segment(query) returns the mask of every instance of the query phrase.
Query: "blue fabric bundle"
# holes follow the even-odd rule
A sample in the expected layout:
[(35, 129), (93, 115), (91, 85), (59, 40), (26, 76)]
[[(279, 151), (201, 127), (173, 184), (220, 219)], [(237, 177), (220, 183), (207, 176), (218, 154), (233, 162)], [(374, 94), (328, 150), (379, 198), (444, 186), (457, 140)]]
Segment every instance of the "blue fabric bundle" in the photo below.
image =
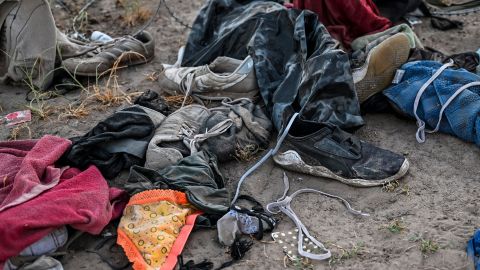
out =
[(473, 259), (474, 265), (476, 270), (480, 270), (480, 230), (477, 230), (474, 234), (472, 238), (468, 241), (467, 248), (467, 256), (471, 259)]
[[(459, 93), (444, 110), (444, 114), (439, 126), (439, 131), (456, 136), (466, 141), (475, 143), (480, 147), (480, 86), (472, 86)], [(436, 127), (442, 107), (446, 104), (447, 100), (455, 94), (459, 88), (469, 83), (476, 82), (480, 82), (480, 76), (462, 69), (447, 68), (429, 85), (420, 97), (417, 110), (418, 117), (425, 122), (428, 128), (432, 129)], [(414, 105), (417, 94), (421, 88), (444, 64), (433, 61), (416, 61), (404, 64), (401, 68), (404, 72), (398, 83), (394, 84), (383, 92), (399, 109), (410, 116), (415, 117), (414, 110)], [(396, 74), (400, 76), (402, 72)]]

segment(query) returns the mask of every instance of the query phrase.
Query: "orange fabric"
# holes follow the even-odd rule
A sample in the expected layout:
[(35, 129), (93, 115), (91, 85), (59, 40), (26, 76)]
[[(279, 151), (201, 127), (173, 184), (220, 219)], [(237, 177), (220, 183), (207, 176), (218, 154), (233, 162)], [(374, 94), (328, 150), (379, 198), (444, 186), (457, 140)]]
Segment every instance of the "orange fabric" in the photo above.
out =
[(162, 268), (163, 269), (167, 270), (174, 269), (175, 265), (177, 264), (178, 256), (181, 254), (190, 234), (193, 229), (195, 222), (196, 219), (200, 213), (196, 213), (191, 215), (187, 217), (187, 220), (185, 225), (182, 229), (182, 230), (178, 236), (170, 252), (165, 263)]
[(181, 253), (191, 231), (192, 231), (196, 218), (201, 212), (195, 209), (189, 204), (186, 196), (184, 193), (172, 190), (150, 190), (134, 195), (130, 200), (126, 207), (118, 228), (118, 236), (117, 243), (122, 246), (127, 256), (132, 263), (135, 270), (163, 269), (167, 270), (174, 269), (177, 262), (177, 256)]

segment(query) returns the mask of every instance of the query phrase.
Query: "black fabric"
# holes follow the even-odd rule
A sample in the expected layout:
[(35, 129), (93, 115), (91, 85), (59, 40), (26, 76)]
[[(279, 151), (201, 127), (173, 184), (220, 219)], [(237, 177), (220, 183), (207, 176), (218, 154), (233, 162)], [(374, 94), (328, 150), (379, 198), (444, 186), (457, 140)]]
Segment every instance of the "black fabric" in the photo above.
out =
[(431, 18), (431, 23), (432, 27), (443, 31), (454, 29), (461, 29), (463, 26), (463, 22), (449, 19), (437, 16), (432, 15), (430, 11), (424, 2), (422, 2), (419, 6), (419, 8), (424, 15)]
[(454, 29), (461, 29), (463, 26), (463, 22), (454, 20), (450, 20), (442, 17), (436, 16), (431, 16), (431, 23), (432, 27), (444, 31)]
[[(219, 218), (228, 211), (230, 201), (227, 191), (224, 186), (224, 180), (218, 168), (216, 157), (205, 151), (201, 151), (184, 158), (176, 164), (158, 171), (153, 170), (137, 166), (132, 166), (128, 181), (123, 188), (131, 195), (147, 190), (158, 189), (171, 189), (185, 192), (190, 203), (207, 214), (211, 214), (210, 219)], [(212, 222), (209, 224), (214, 224), (217, 222)]]
[(214, 266), (212, 262), (205, 260), (204, 260), (200, 263), (196, 263), (192, 260), (190, 260), (185, 263), (184, 262), (183, 257), (181, 254), (179, 257), (178, 255), (179, 265), (179, 270), (209, 270), (213, 269), (213, 265)]
[(230, 254), (232, 258), (232, 260), (224, 263), (219, 267), (215, 269), (218, 270), (223, 269), (231, 266), (236, 262), (244, 257), (246, 253), (250, 250), (253, 244), (253, 242), (254, 241), (246, 239), (248, 240), (236, 240), (232, 245), (230, 248)]
[[(259, 222), (259, 226), (257, 234), (252, 235), (258, 240), (262, 240), (264, 232), (271, 232), (275, 227), (277, 223), (277, 220), (267, 213), (261, 204), (257, 200), (250, 196), (246, 195), (240, 195), (237, 199), (236, 204), (231, 207), (231, 209), (237, 211), (237, 212), (246, 214), (257, 218)], [(237, 203), (242, 200), (244, 200), (253, 203), (254, 206), (250, 209), (241, 206)], [(265, 222), (268, 227), (264, 228), (264, 222)]]
[(201, 10), (192, 27), (185, 50), (182, 66), (197, 66), (211, 63), (217, 56), (226, 56), (243, 60), (248, 54), (253, 58), (258, 83), (264, 103), (276, 129), (280, 130), (294, 112), (300, 112), (300, 118), (306, 119), (319, 123), (327, 123), (348, 130), (352, 130), (364, 125), (353, 83), (348, 56), (345, 52), (336, 48), (336, 43), (313, 12), (288, 9), (271, 1), (260, 1), (210, 0)]
[(428, 8), (422, 0), (374, 0), (374, 2), (380, 11), (381, 15), (388, 18), (394, 23), (401, 21), (403, 17), (409, 13), (415, 11), (418, 7), (423, 14), (427, 17), (431, 18), (431, 25), (435, 28), (444, 31), (452, 29), (456, 29), (464, 27), (462, 22), (441, 17), (432, 15)]
[(452, 59), (454, 63), (457, 68), (463, 68), (471, 72), (476, 72), (476, 68), (480, 63), (480, 56), (474, 51), (470, 52), (466, 52), (452, 55), (446, 55), (438, 51), (431, 49), (427, 47), (426, 49), (421, 49), (417, 48), (411, 49), (410, 58), (409, 56), (408, 62), (414, 61), (427, 60), (431, 60), (440, 62), (445, 63)]
[(413, 11), (419, 7), (423, 0), (374, 0), (375, 5), (377, 6), (382, 16), (387, 18), (394, 23), (399, 21), (407, 14)]
[[(101, 171), (105, 178), (110, 179), (114, 178), (121, 170), (126, 169), (134, 165), (143, 165), (145, 161), (145, 155), (148, 143), (154, 134), (155, 126), (151, 119), (145, 111), (136, 105), (116, 112), (103, 121), (99, 122), (94, 128), (82, 137), (71, 138), (72, 144), (71, 149), (64, 154), (60, 163), (83, 169), (92, 164), (94, 165)], [(130, 149), (120, 150), (122, 147), (129, 148), (129, 145), (134, 146)]]
[(375, 113), (395, 113), (395, 112), (391, 107), (389, 100), (382, 92), (380, 92), (376, 94), (367, 99), (366, 101), (361, 104), (361, 108), (362, 114)]
[(168, 106), (164, 99), (155, 92), (151, 90), (147, 90), (134, 101), (134, 105), (135, 104), (154, 110), (159, 112), (166, 116), (167, 116), (173, 112), (175, 110)]

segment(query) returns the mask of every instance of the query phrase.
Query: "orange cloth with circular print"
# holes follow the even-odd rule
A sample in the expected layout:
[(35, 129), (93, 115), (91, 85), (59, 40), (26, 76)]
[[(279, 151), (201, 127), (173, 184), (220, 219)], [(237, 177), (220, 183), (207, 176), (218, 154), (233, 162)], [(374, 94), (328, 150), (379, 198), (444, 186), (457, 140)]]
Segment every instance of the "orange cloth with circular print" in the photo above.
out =
[(177, 257), (181, 252), (192, 229), (196, 218), (200, 212), (190, 205), (184, 193), (172, 190), (149, 190), (137, 194), (132, 197), (126, 207), (118, 228), (118, 238), (117, 243), (123, 247), (128, 258), (133, 264), (134, 270), (167, 269), (173, 269), (177, 261)]

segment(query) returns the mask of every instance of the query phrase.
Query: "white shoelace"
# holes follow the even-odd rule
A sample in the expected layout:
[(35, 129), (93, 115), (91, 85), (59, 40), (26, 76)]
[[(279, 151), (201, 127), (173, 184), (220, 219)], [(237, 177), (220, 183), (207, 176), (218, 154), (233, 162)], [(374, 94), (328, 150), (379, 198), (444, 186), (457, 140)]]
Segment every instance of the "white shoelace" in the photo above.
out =
[(275, 154), (277, 153), (280, 147), (288, 133), (294, 121), (300, 113), (295, 113), (291, 118), (288, 123), (284, 130), (279, 135), (275, 148), (271, 149), (256, 163), (243, 174), (240, 179), (237, 185), (236, 192), (231, 204), (233, 206), (237, 199), (240, 194), (240, 190), (243, 183), (247, 177), (257, 169), (266, 161)]
[(184, 107), (185, 104), (188, 97), (191, 93), (193, 88), (193, 85), (195, 81), (195, 70), (193, 69), (191, 70), (185, 74), (183, 76), (180, 81), (180, 88), (184, 94), (185, 95), (182, 103), (181, 108)]
[[(269, 203), (266, 207), (267, 211), (272, 214), (278, 214), (281, 212), (288, 216), (295, 224), (298, 229), (298, 253), (302, 256), (314, 260), (324, 260), (331, 257), (331, 252), (319, 241), (315, 237), (311, 236), (308, 230), (291, 208), (291, 201), (298, 195), (305, 193), (314, 193), (337, 199), (341, 201), (346, 207), (350, 213), (363, 216), (369, 216), (369, 215), (360, 211), (353, 209), (348, 201), (338, 196), (313, 189), (302, 189), (295, 191), (291, 196), (287, 196), (289, 189), (289, 181), (287, 176), (284, 172), (284, 177), (283, 179), (285, 188), (282, 197), (275, 202)], [(315, 254), (304, 250), (303, 243), (304, 235), (326, 253), (320, 254)]]
[(480, 82), (472, 82), (465, 85), (457, 89), (449, 99), (445, 103), (441, 108), (439, 114), (437, 123), (434, 129), (430, 130), (426, 129), (425, 122), (418, 116), (417, 112), (420, 100), (423, 94), (431, 83), (446, 69), (449, 67), (454, 66), (454, 62), (450, 59), (448, 63), (445, 64), (436, 71), (429, 80), (422, 85), (416, 96), (414, 103), (414, 113), (417, 123), (418, 128), (416, 134), (416, 140), (420, 143), (424, 143), (426, 139), (425, 133), (434, 133), (438, 131), (442, 120), (444, 111), (457, 96), (465, 90), (473, 86), (480, 86)]
[(226, 132), (233, 124), (233, 120), (229, 119), (227, 119), (218, 123), (209, 130), (208, 131), (207, 129), (205, 133), (198, 134), (194, 136), (193, 137), (189, 142), (189, 146), (191, 153), (192, 154), (196, 152), (198, 152), (196, 145), (198, 143), (200, 143), (208, 139), (213, 137), (218, 136)]

